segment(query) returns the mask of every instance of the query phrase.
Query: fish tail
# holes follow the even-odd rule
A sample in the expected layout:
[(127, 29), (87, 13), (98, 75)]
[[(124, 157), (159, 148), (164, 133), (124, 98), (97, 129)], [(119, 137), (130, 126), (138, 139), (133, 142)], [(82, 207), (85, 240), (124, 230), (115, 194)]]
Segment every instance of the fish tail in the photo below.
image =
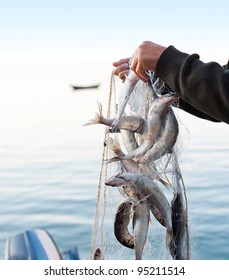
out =
[(103, 117), (102, 112), (102, 104), (99, 102), (97, 102), (98, 106), (99, 113), (95, 113), (95, 117), (85, 124), (83, 125), (86, 126), (98, 124), (100, 124)]
[(171, 230), (167, 230), (166, 237), (166, 246), (169, 250), (173, 259), (177, 259), (177, 254), (176, 245), (174, 240), (173, 233)]
[(98, 108), (100, 116), (102, 116), (102, 106), (101, 102), (97, 101)]
[(107, 146), (114, 152), (116, 153), (122, 150), (121, 149), (119, 142), (117, 141), (119, 140), (116, 140), (112, 138), (108, 138), (108, 140), (106, 142)]
[(142, 260), (142, 254), (138, 252), (134, 253), (136, 254), (135, 259), (136, 260)]
[(170, 246), (173, 240), (173, 234), (171, 230), (167, 230), (166, 237), (166, 247), (169, 248), (170, 248)]
[(100, 120), (101, 116), (97, 113), (96, 113), (94, 118), (90, 120), (88, 121), (90, 122), (85, 123), (84, 126), (86, 126), (98, 124), (100, 123)]

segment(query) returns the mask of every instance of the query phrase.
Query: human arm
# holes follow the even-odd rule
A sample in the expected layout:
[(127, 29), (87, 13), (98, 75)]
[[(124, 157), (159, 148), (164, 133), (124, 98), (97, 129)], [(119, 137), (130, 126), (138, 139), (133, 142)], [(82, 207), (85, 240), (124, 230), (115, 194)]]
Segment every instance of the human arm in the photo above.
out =
[[(203, 63), (197, 54), (190, 55), (179, 51), (172, 46), (167, 48), (147, 41), (141, 44), (136, 50), (132, 58), (131, 68), (142, 80), (147, 81), (148, 78), (145, 72), (147, 70), (155, 72), (158, 77), (162, 79), (171, 90), (177, 93), (180, 98), (180, 108), (196, 116), (213, 121), (222, 121), (229, 123), (229, 71), (218, 64), (214, 62), (208, 63)], [(128, 65), (126, 64), (126, 70), (119, 71), (121, 66), (119, 65), (115, 70), (117, 75), (121, 77), (123, 72), (128, 70)]]
[(186, 111), (192, 113), (192, 107), (195, 108), (207, 116), (211, 117), (206, 119), (222, 121), (228, 123), (229, 123), (229, 71), (215, 62), (205, 63), (199, 60), (199, 56), (197, 54), (189, 55), (179, 51), (172, 46), (170, 46), (163, 52), (158, 61), (156, 69), (156, 75), (162, 79), (170, 88), (180, 96), (182, 102), (181, 106), (187, 106)]

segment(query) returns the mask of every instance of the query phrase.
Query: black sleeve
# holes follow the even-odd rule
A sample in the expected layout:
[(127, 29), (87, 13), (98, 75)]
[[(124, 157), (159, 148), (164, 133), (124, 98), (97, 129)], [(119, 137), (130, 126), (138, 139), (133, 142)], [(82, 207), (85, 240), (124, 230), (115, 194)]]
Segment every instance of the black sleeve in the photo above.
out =
[(170, 46), (162, 54), (157, 64), (156, 75), (160, 78), (175, 92), (180, 96), (180, 107), (193, 115), (213, 121), (221, 121), (229, 123), (229, 72), (226, 67), (222, 67), (217, 62), (204, 63), (199, 60), (199, 56), (196, 54), (190, 55), (179, 51), (172, 46)]
[(220, 122), (220, 120), (218, 120), (208, 115), (194, 107), (190, 104), (187, 102), (186, 102), (182, 99), (180, 99), (179, 102), (179, 108), (197, 117), (211, 121), (216, 122)]

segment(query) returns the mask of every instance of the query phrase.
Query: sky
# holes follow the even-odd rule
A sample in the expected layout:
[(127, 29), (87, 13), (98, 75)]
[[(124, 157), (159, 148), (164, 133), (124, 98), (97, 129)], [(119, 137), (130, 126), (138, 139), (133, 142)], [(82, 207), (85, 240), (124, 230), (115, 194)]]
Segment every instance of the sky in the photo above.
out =
[(229, 7), (229, 1), (218, 0), (214, 1), (208, 0), (189, 1), (141, 0), (137, 1), (132, 0), (41, 0), (0, 0), (0, 62), (17, 61), (59, 61), (96, 60), (107, 59), (113, 61), (127, 56), (131, 56), (137, 46), (144, 40), (152, 41), (166, 46), (173, 45), (183, 51), (190, 53), (198, 53), (204, 61), (215, 60), (225, 64), (229, 57), (228, 53), (229, 37), (229, 19), (228, 15)]

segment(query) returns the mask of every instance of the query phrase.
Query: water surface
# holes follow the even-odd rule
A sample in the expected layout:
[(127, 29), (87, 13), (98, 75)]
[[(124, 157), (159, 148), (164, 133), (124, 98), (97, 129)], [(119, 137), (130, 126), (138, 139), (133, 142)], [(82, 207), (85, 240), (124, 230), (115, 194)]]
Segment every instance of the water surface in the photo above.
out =
[[(81, 258), (88, 259), (90, 250), (92, 229), (103, 146), (104, 128), (100, 126), (83, 127), (83, 124), (93, 117), (97, 107), (97, 99), (106, 104), (109, 91), (109, 82), (110, 68), (103, 68), (87, 78), (88, 73), (79, 74), (79, 69), (76, 65), (68, 69), (68, 76), (64, 71), (59, 73), (58, 79), (54, 75), (48, 83), (44, 78), (41, 82), (33, 78), (29, 83), (18, 80), (12, 84), (10, 78), (1, 84), (0, 97), (0, 208), (0, 257), (4, 258), (4, 251), (5, 241), (7, 237), (31, 228), (41, 227), (49, 231), (62, 251), (77, 244)], [(178, 111), (177, 113), (181, 128), (179, 148), (179, 160), (186, 186), (189, 204), (189, 223), (191, 238), (192, 259), (229, 259), (229, 190), (228, 186), (229, 176), (229, 130), (228, 125), (211, 123)], [(68, 84), (76, 81), (77, 76), (81, 83), (97, 81), (102, 81), (102, 86), (97, 90), (87, 90), (74, 93)]]

